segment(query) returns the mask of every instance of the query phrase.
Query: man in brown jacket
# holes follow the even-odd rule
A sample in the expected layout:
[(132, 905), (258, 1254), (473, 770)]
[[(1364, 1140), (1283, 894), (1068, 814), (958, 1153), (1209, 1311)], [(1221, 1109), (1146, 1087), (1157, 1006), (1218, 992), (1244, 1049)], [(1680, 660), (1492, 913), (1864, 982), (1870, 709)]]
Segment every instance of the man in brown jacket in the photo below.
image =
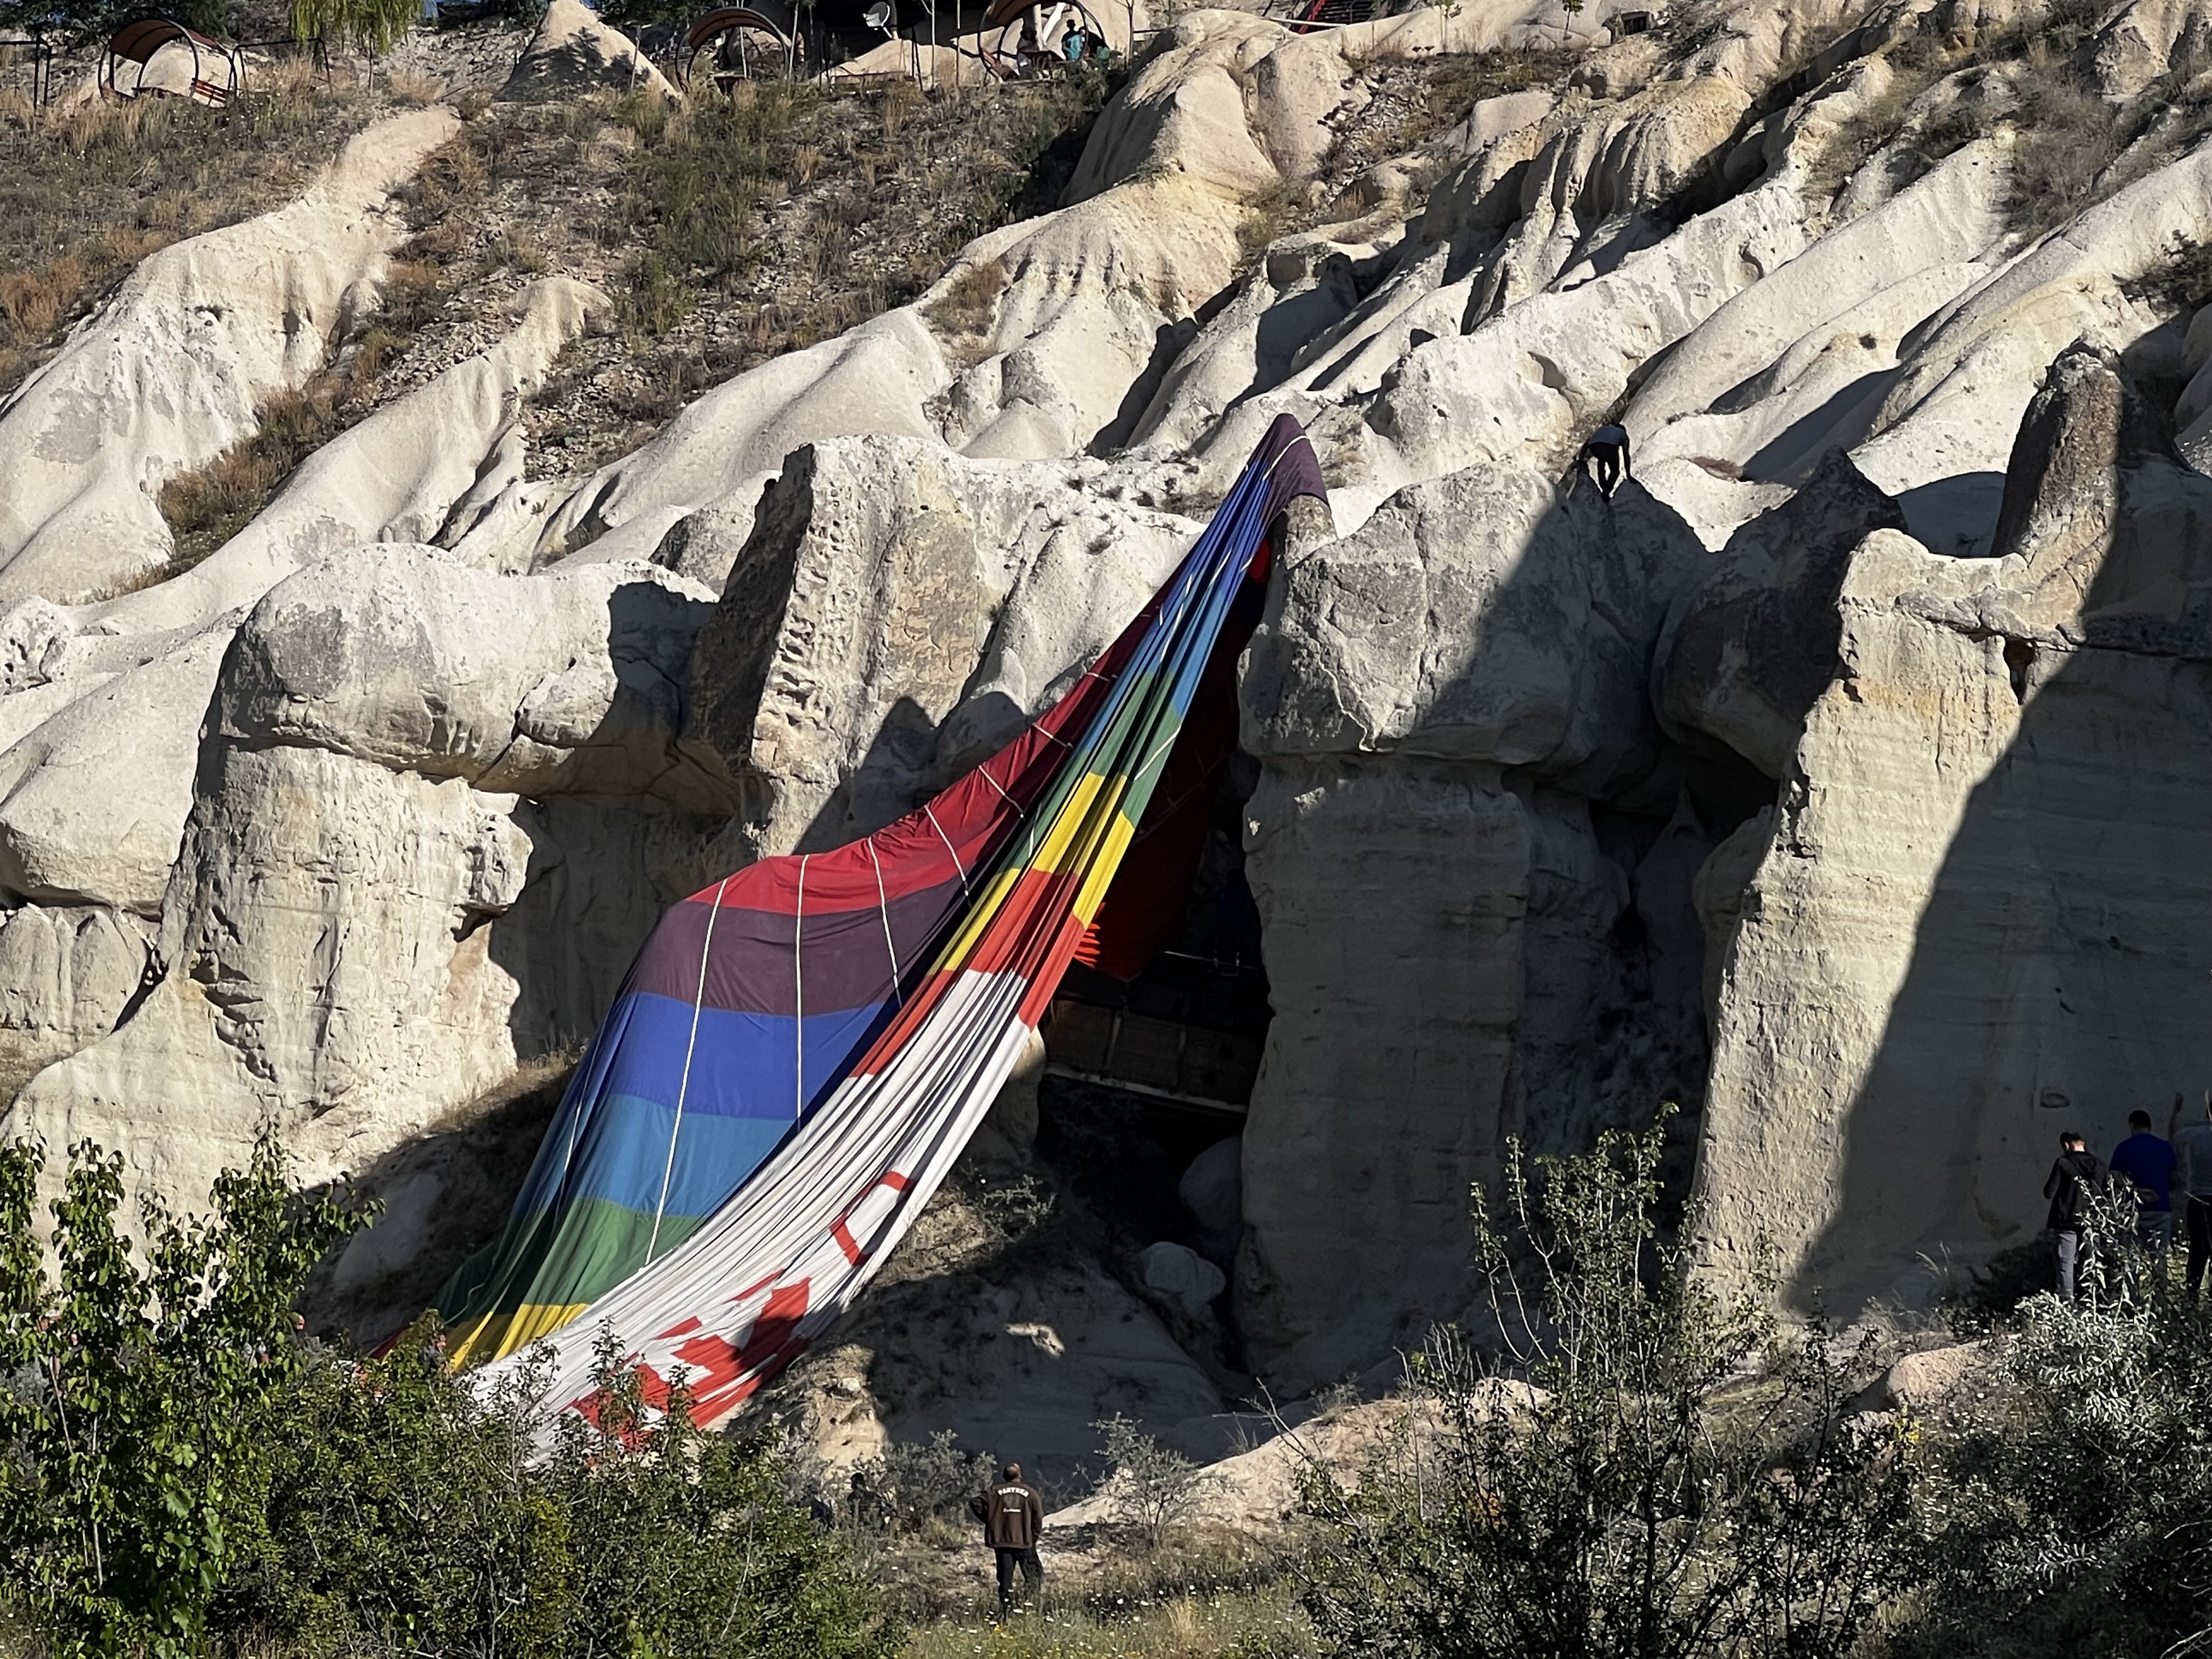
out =
[(1001, 1481), (970, 1499), (971, 1512), (984, 1523), (986, 1541), (995, 1553), (997, 1583), (1001, 1609), (1012, 1607), (1015, 1574), (1018, 1565), (1025, 1585), (1032, 1589), (1041, 1584), (1042, 1573), (1036, 1547), (1042, 1526), (1042, 1506), (1037, 1492), (1022, 1481), (1019, 1464), (1007, 1463)]

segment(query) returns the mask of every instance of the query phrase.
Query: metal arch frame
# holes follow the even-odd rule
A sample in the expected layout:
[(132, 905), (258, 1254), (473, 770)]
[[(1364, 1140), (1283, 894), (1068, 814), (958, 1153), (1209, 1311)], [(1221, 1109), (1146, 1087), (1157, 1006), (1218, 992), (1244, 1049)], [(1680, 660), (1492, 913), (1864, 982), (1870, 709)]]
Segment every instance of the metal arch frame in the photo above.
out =
[(744, 31), (755, 30), (769, 34), (782, 44), (783, 74), (795, 79), (806, 56), (804, 40), (793, 18), (787, 27), (758, 4), (722, 6), (701, 16), (690, 26), (684, 37), (682, 58), (677, 64), (678, 85), (688, 94), (691, 91), (694, 69), (698, 57), (713, 46), (719, 57), (720, 42), (732, 32), (738, 35), (741, 62), (740, 72), (732, 76), (717, 67), (713, 76), (718, 87), (726, 88), (726, 83), (750, 76), (750, 65), (743, 59)]
[[(143, 76), (152, 58), (165, 46), (182, 40), (192, 54), (192, 74), (185, 98), (214, 107), (223, 107), (247, 89), (242, 54), (166, 15), (154, 14), (127, 21), (109, 37), (96, 76), (96, 85), (102, 94), (118, 99), (134, 98), (149, 91), (166, 95), (179, 95), (162, 87), (147, 88)], [(217, 85), (202, 71), (210, 58), (220, 60), (229, 71), (228, 85)], [(132, 86), (126, 89), (119, 85), (118, 64), (126, 61), (137, 66)]]

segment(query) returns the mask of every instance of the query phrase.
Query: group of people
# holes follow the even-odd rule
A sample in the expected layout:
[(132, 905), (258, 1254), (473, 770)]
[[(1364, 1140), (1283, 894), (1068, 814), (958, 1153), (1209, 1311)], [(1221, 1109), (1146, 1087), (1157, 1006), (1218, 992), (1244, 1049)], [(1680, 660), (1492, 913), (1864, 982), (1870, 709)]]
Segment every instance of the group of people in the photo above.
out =
[(1032, 13), (1024, 18), (1015, 51), (1016, 73), (1019, 78), (1036, 78), (1043, 75), (1058, 71), (1062, 65), (1073, 66), (1088, 62), (1104, 64), (1112, 58), (1112, 52), (1103, 34), (1076, 23), (1070, 24), (1060, 35), (1056, 52), (1048, 50), (1041, 45)]
[(2177, 1189), (2183, 1199), (2186, 1246), (2185, 1288), (2192, 1298), (2198, 1294), (2212, 1258), (2212, 1090), (2206, 1091), (2203, 1119), (2183, 1126), (2184, 1097), (2176, 1093), (2164, 1137), (2153, 1133), (2150, 1114), (2138, 1109), (2129, 1115), (2130, 1133), (2114, 1148), (2108, 1165), (2088, 1150), (2085, 1137), (2072, 1129), (2061, 1132), (2060, 1153), (2045, 1182), (2049, 1227), (2057, 1243), (2057, 1293), (2069, 1302), (2077, 1293), (2095, 1195), (2113, 1193), (2133, 1196), (2138, 1237), (2161, 1270), (2172, 1241)]

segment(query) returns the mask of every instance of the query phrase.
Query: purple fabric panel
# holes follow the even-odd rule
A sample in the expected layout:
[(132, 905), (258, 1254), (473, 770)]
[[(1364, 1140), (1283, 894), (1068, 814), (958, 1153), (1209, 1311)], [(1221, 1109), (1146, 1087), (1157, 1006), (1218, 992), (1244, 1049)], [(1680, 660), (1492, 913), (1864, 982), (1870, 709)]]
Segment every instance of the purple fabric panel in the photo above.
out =
[[(709, 918), (715, 917), (703, 1005), (735, 1012), (791, 1016), (799, 1012), (792, 962), (793, 921), (792, 915), (748, 908), (685, 901), (671, 908), (649, 938), (633, 969), (632, 988), (690, 1004), (699, 989), (700, 959)], [(902, 974), (914, 968), (949, 914), (961, 902), (963, 891), (957, 878), (889, 902), (890, 939), (887, 947), (884, 908), (806, 914), (799, 941), (805, 976), (805, 1012), (811, 1015), (881, 1003), (891, 985), (890, 947), (895, 945)]]
[(1316, 454), (1303, 428), (1288, 414), (1279, 416), (1261, 441), (1249, 465), (1271, 465), (1266, 502), (1259, 519), (1264, 530), (1271, 526), (1275, 516), (1298, 496), (1310, 496), (1326, 502), (1328, 494)]

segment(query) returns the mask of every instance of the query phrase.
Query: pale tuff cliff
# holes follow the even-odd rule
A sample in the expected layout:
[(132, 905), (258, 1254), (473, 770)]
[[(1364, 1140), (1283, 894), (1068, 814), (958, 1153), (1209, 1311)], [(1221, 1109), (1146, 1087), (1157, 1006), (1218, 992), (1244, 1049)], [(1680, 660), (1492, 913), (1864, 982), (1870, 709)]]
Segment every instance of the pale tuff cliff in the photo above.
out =
[[(2212, 11), (2148, 0), (2053, 17), (2027, 0), (1685, 5), (1647, 34), (1516, 0), (1467, 0), (1307, 36), (1237, 9), (1187, 12), (1158, 38), (1096, 127), (1066, 206), (977, 240), (921, 301), (727, 380), (592, 477), (529, 477), (516, 410), (604, 303), (580, 283), (547, 279), (505, 337), (327, 445), (234, 540), (191, 572), (103, 600), (167, 553), (146, 492), (234, 436), (260, 390), (298, 381), (333, 308), (371, 305), (392, 235), (382, 193), (454, 119), (432, 111), (369, 132), (307, 203), (159, 256), (0, 415), (0, 1040), (27, 1083), (7, 1128), (120, 1146), (143, 1185), (188, 1201), (270, 1121), (319, 1175), (399, 1159), (409, 1195), (353, 1268), (404, 1262), (453, 1175), (403, 1150), (457, 1109), (587, 1033), (658, 906), (732, 863), (860, 834), (897, 815), (1054, 696), (1147, 593), (1276, 413), (1309, 423), (1334, 494), (1295, 518), (1243, 677), (1243, 745), (1259, 768), (1243, 832), (1275, 1012), (1227, 1212), (1206, 1225), (1235, 1249), (1228, 1306), (1252, 1367), (1291, 1393), (1360, 1369), (1468, 1303), (1468, 1187), (1495, 1172), (1507, 1136), (1557, 1150), (1678, 1099), (1717, 1272), (1743, 1272), (1759, 1238), (1835, 1312), (1927, 1291), (1921, 1256), (1980, 1260), (2038, 1226), (2037, 1168), (2062, 1122), (2108, 1139), (2129, 1110), (2212, 1082), (2212, 944), (2194, 898), (2210, 869), (2204, 592), (2212, 386), (2212, 147), (2163, 96), (2195, 72)], [(1115, 1404), (1169, 1421), (1203, 1414), (1214, 1384), (1136, 1307), (1067, 1266), (959, 1305), (1044, 1353), (1096, 1325), (1083, 1397), (1105, 1401), (1125, 1360), (1158, 1385)], [(1555, 84), (1475, 103), (1449, 131), (1328, 191), (1307, 187), (1391, 64), (1564, 41), (1577, 53)], [(2067, 64), (2112, 111), (2151, 112), (2083, 193), (2039, 193), (2030, 62)], [(1607, 418), (1632, 432), (1637, 476), (1608, 503), (1569, 470), (1582, 438)], [(952, 1372), (910, 1389), (910, 1425), (988, 1417), (988, 1379)], [(562, 35), (513, 84), (537, 98), (623, 63)], [(1312, 228), (1244, 245), (1285, 210)]]

